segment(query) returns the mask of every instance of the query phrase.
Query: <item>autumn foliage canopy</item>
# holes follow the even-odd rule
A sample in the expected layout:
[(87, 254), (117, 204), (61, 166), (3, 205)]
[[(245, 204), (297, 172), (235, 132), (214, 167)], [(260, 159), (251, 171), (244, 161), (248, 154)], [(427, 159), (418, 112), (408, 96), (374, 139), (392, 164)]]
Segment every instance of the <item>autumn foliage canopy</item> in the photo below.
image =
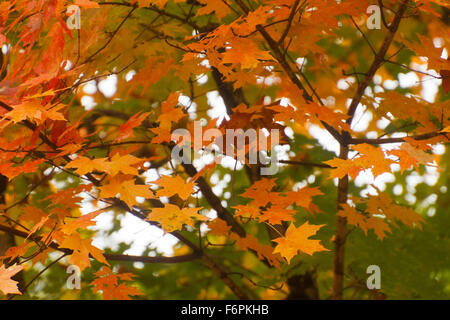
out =
[[(12, 0), (0, 2), (1, 75), (0, 80), (0, 298), (13, 299), (403, 299), (450, 297), (450, 199), (448, 194), (450, 154), (447, 149), (450, 131), (450, 3), (445, 0), (104, 0)], [(366, 285), (368, 267), (374, 265), (381, 269), (381, 287), (371, 288)], [(257, 141), (248, 134), (241, 145), (238, 137), (254, 131), (258, 133)]]

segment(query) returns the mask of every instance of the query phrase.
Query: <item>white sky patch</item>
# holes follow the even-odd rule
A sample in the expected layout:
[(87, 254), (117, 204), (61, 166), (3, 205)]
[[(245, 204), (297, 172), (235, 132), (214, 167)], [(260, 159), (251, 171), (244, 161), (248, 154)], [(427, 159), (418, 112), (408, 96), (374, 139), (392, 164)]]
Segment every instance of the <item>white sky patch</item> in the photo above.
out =
[(227, 113), (226, 107), (223, 100), (218, 91), (212, 91), (207, 93), (208, 104), (213, 107), (207, 111), (208, 116), (213, 119), (218, 118), (219, 118), (217, 125), (221, 125), (220, 124), (223, 120), (224, 119), (228, 120), (230, 119)]
[(416, 73), (414, 72), (410, 72), (405, 74), (404, 73), (400, 73), (398, 76), (400, 88), (407, 88), (417, 86), (419, 85), (419, 79)]
[(355, 78), (353, 77), (348, 77), (344, 79), (340, 79), (337, 83), (338, 90), (339, 89), (344, 91), (350, 88), (355, 82)]
[(83, 91), (87, 94), (92, 95), (96, 93), (97, 91), (97, 86), (96, 81), (92, 80), (88, 82), (83, 86)]
[(352, 129), (356, 132), (362, 132), (366, 131), (368, 127), (370, 122), (373, 118), (373, 116), (371, 112), (367, 110), (366, 106), (359, 105), (361, 106), (357, 108), (352, 125)]
[(206, 74), (203, 74), (198, 77), (197, 78), (196, 80), (198, 85), (203, 85), (207, 83), (209, 78), (208, 77)]
[(397, 88), (399, 84), (400, 83), (396, 80), (385, 80), (383, 83), (383, 87), (388, 90), (393, 90)]
[(88, 111), (94, 108), (97, 104), (92, 96), (83, 96), (81, 99), (81, 104), (86, 108), (84, 109)]
[(197, 117), (197, 112), (196, 114), (197, 108), (197, 104), (190, 99), (190, 97), (185, 95), (181, 94), (179, 98), (179, 102), (183, 107), (184, 109), (189, 115), (190, 120), (195, 120)]
[(316, 125), (311, 125), (309, 129), (309, 134), (310, 132), (311, 136), (318, 140), (319, 142), (326, 150), (334, 152), (338, 155), (340, 151), (340, 147), (338, 142), (324, 129), (323, 129)]
[(100, 91), (105, 97), (109, 98), (113, 97), (117, 90), (117, 81), (118, 83), (117, 75), (110, 75), (105, 79), (100, 81), (98, 85), (98, 88)]
[[(109, 236), (99, 233), (94, 240), (92, 244), (100, 248), (104, 248), (108, 247), (113, 250), (117, 250), (119, 244), (124, 242), (132, 247), (123, 253), (133, 255), (140, 255), (148, 248), (156, 248), (157, 251), (167, 256), (173, 255), (173, 247), (177, 242), (176, 238), (169, 234), (164, 234), (164, 231), (157, 227), (145, 222), (129, 213), (123, 215), (119, 215), (117, 219), (120, 219), (121, 228)], [(110, 218), (110, 223), (112, 223), (112, 219)]]
[(135, 70), (130, 70), (130, 71), (126, 73), (125, 77), (124, 77), (127, 82), (131, 81), (133, 78), (137, 73)]
[(422, 79), (422, 88), (421, 95), (423, 99), (431, 103), (435, 101), (436, 96), (442, 83), (442, 80), (435, 77), (440, 77), (440, 75), (434, 70), (426, 70), (426, 72), (434, 76), (424, 76)]

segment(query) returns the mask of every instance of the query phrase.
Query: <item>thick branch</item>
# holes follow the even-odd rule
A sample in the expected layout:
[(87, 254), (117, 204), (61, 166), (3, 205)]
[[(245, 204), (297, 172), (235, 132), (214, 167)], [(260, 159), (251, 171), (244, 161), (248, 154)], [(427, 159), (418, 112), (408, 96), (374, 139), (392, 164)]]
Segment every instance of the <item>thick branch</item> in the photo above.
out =
[[(371, 82), (375, 74), (379, 68), (385, 61), (385, 56), (393, 40), (402, 18), (407, 9), (409, 0), (403, 0), (399, 8), (395, 15), (393, 22), (388, 28), (389, 32), (385, 38), (381, 47), (375, 56), (375, 58), (369, 70), (359, 85), (356, 93), (352, 101), (348, 112), (349, 118), (346, 122), (351, 125), (358, 106), (365, 91)], [(337, 215), (335, 239), (334, 273), (333, 294), (333, 299), (340, 300), (343, 298), (344, 264), (345, 258), (345, 243), (347, 232), (347, 223), (346, 219)], [(344, 178), (339, 179), (338, 188), (338, 197), (337, 210), (339, 211), (341, 204), (347, 203), (348, 193), (348, 184), (349, 178), (347, 174)], [(348, 146), (351, 140), (351, 136), (349, 132), (344, 132), (344, 143), (341, 142), (340, 159), (348, 159), (349, 148)]]
[[(245, 229), (238, 223), (227, 209), (222, 206), (221, 201), (214, 193), (211, 188), (203, 177), (197, 179), (197, 183), (203, 195), (212, 208), (216, 211), (219, 218), (227, 222), (227, 224), (231, 226), (233, 232), (237, 234), (241, 237), (245, 237), (246, 233)], [(195, 167), (191, 164), (182, 163), (182, 165), (188, 175), (192, 177), (196, 175), (197, 171)]]

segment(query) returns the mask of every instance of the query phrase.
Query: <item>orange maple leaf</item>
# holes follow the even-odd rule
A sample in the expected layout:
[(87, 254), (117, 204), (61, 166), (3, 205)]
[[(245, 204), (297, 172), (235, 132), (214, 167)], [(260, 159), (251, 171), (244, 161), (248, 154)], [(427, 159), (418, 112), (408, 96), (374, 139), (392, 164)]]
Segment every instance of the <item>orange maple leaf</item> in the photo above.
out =
[(393, 162), (392, 160), (388, 159), (382, 150), (369, 144), (364, 143), (359, 145), (352, 146), (352, 149), (359, 152), (360, 156), (352, 161), (359, 165), (365, 169), (371, 169), (372, 172), (375, 178), (380, 175), (386, 172), (391, 172), (390, 166)]
[(129, 286), (121, 281), (129, 281), (133, 279), (135, 275), (128, 273), (124, 273), (116, 274), (112, 272), (110, 268), (106, 267), (102, 267), (102, 269), (94, 274), (98, 277), (89, 284), (94, 286), (93, 291), (94, 293), (101, 292), (104, 300), (130, 300), (130, 296), (137, 296), (143, 294), (139, 289), (133, 286)]
[(75, 160), (73, 160), (64, 167), (69, 168), (76, 168), (75, 172), (80, 175), (85, 175), (83, 174), (89, 173), (97, 169), (97, 170), (101, 170), (101, 169), (106, 167), (107, 165), (107, 159), (105, 158), (90, 159), (90, 158), (82, 156), (78, 156)]
[(67, 218), (60, 230), (64, 233), (68, 235), (70, 235), (74, 233), (79, 229), (84, 229), (88, 227), (96, 224), (96, 222), (92, 220), (102, 213), (104, 209), (101, 209), (85, 214), (78, 218), (70, 220)]
[(292, 222), (289, 227), (286, 231), (285, 236), (272, 240), (278, 244), (275, 248), (274, 253), (279, 253), (290, 263), (291, 259), (300, 251), (310, 255), (320, 251), (330, 251), (324, 247), (320, 244), (320, 240), (314, 240), (308, 239), (312, 236), (316, 234), (318, 230), (325, 225), (311, 225), (307, 222), (297, 228), (296, 228)]
[(173, 195), (178, 194), (181, 199), (187, 200), (194, 191), (195, 183), (191, 182), (187, 182), (178, 175), (174, 177), (166, 176), (162, 176), (158, 181), (151, 182), (163, 188), (156, 191), (156, 196), (159, 197), (164, 196), (168, 197), (172, 197)]
[(121, 125), (119, 128), (119, 133), (115, 141), (119, 142), (130, 137), (133, 133), (133, 129), (139, 126), (145, 119), (150, 113), (148, 112), (146, 113), (141, 113), (143, 114), (138, 113), (132, 116), (126, 123)]
[(166, 101), (161, 104), (161, 113), (158, 119), (159, 124), (160, 122), (160, 127), (165, 128), (170, 128), (172, 123), (176, 123), (181, 119), (186, 116), (186, 115), (181, 108), (176, 108), (179, 101), (180, 93), (176, 92), (170, 94)]
[(334, 168), (331, 172), (331, 177), (340, 179), (347, 175), (349, 175), (354, 181), (359, 174), (363, 169), (363, 168), (356, 163), (349, 159), (345, 159), (335, 158), (334, 159), (326, 161), (324, 161), (324, 163), (329, 165)]
[(101, 250), (91, 245), (92, 239), (82, 239), (78, 233), (74, 233), (64, 238), (60, 246), (61, 248), (65, 248), (73, 250), (73, 252), (69, 258), (69, 261), (73, 264), (78, 266), (82, 270), (90, 266), (90, 255), (97, 260), (102, 263), (109, 265), (103, 254)]
[(399, 158), (399, 163), (402, 173), (413, 166), (419, 172), (419, 164), (423, 164), (425, 165), (434, 161), (434, 155), (427, 153), (420, 149), (415, 148), (408, 143), (403, 143), (399, 149), (395, 149), (388, 152), (388, 153), (393, 155)]

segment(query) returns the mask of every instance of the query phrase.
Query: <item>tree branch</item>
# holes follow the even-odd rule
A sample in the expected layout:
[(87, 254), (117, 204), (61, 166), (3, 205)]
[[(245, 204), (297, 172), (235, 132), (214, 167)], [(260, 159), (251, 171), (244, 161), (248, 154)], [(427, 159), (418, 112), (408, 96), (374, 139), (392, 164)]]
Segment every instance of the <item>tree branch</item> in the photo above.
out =
[(420, 135), (412, 136), (408, 136), (401, 138), (382, 138), (376, 139), (362, 138), (358, 139), (352, 138), (349, 142), (349, 144), (354, 145), (368, 143), (366, 144), (379, 145), (383, 144), (400, 143), (405, 142), (405, 138), (410, 138), (418, 141), (430, 139), (439, 136), (445, 136), (446, 138), (446, 134), (442, 132), (431, 132), (433, 133), (428, 133)]
[[(131, 255), (113, 254), (103, 253), (105, 259), (113, 261), (135, 262), (150, 263), (179, 263), (191, 261), (200, 258), (201, 255), (198, 251), (193, 253), (180, 256), (171, 257), (167, 257), (159, 256), (161, 257), (138, 256)], [(29, 238), (27, 233), (4, 225), (0, 224), (0, 230), (6, 233), (17, 236), (23, 238), (28, 238), (34, 241), (40, 242), (42, 239), (41, 237), (31, 236)], [(73, 254), (73, 251), (69, 249), (61, 248), (55, 243), (51, 243), (49, 247), (57, 251), (63, 252), (67, 255)]]
[[(393, 22), (390, 26), (388, 35), (386, 36), (380, 49), (375, 56), (374, 60), (369, 70), (359, 85), (356, 93), (351, 102), (348, 112), (349, 117), (347, 121), (348, 125), (351, 126), (358, 106), (363, 96), (366, 89), (369, 85), (380, 66), (385, 62), (385, 56), (393, 40), (402, 18), (408, 7), (409, 0), (402, 0), (399, 8), (395, 15)], [(334, 271), (333, 294), (333, 299), (340, 300), (343, 298), (343, 285), (344, 275), (345, 253), (345, 244), (347, 233), (347, 222), (346, 218), (337, 215), (335, 239)], [(338, 193), (337, 210), (340, 211), (340, 205), (346, 203), (348, 198), (348, 186), (349, 178), (347, 174), (344, 178), (339, 179), (338, 186)], [(344, 140), (341, 146), (339, 158), (344, 160), (348, 159), (349, 147), (348, 147), (351, 140), (351, 134), (348, 132), (343, 132)]]

